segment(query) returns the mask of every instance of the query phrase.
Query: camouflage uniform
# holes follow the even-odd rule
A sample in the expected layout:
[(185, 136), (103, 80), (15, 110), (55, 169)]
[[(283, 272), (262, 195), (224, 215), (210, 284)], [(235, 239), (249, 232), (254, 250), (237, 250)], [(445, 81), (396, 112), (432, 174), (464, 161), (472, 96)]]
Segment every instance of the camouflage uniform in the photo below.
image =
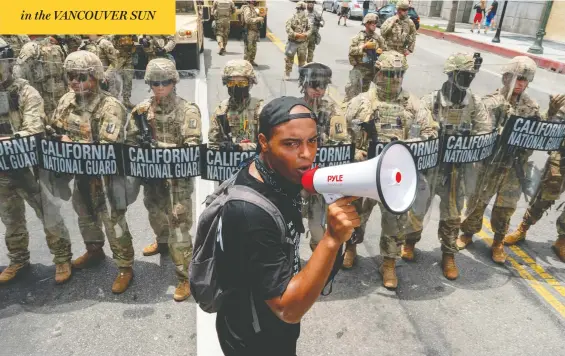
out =
[(1, 40), (2, 39), (9, 44), (13, 51), (16, 58), (18, 57), (22, 47), (27, 43), (31, 41), (28, 35), (0, 35)]
[[(70, 262), (72, 255), (69, 234), (59, 209), (56, 205), (52, 205), (43, 193), (30, 168), (7, 172), (0, 172), (0, 218), (6, 227), (5, 238), (10, 264), (0, 276), (0, 283), (5, 283), (13, 279), (22, 268), (29, 266), (30, 254), (28, 249), (29, 243), (29, 233), (27, 229), (25, 202), (29, 204), (43, 224), (48, 246), (53, 257), (53, 261), (56, 265), (56, 282), (61, 283), (69, 279), (71, 274)], [(0, 138), (24, 137), (44, 132), (44, 124), (45, 116), (43, 108), (43, 101), (39, 93), (25, 79), (14, 79), (10, 72), (14, 56), (8, 44), (0, 37)]]
[(313, 62), (314, 53), (316, 45), (320, 43), (321, 37), (319, 33), (319, 29), (324, 26), (324, 21), (322, 18), (321, 14), (317, 12), (314, 8), (315, 0), (307, 0), (308, 8), (307, 7), (308, 12), (307, 14), (312, 31), (310, 36), (308, 38), (307, 57), (306, 62), (309, 63)]
[(105, 70), (105, 80), (107, 83), (107, 89), (113, 96), (117, 98), (120, 96), (121, 88), (121, 82), (117, 77), (117, 68), (119, 68), (118, 61), (118, 51), (114, 46), (110, 38), (104, 37), (100, 37), (95, 40), (90, 39), (85, 43), (81, 49), (89, 51), (95, 54), (101, 61)]
[(243, 21), (247, 32), (247, 36), (245, 40), (244, 55), (244, 59), (248, 61), (255, 66), (255, 58), (257, 50), (257, 44), (260, 35), (259, 30), (260, 26), (264, 24), (264, 17), (259, 16), (253, 2), (249, 1), (249, 5), (244, 5), (241, 9), (243, 16)]
[[(438, 134), (431, 124), (431, 117), (417, 117), (421, 121), (416, 121), (419, 108), (419, 100), (411, 94), (402, 90), (402, 78), (387, 79), (384, 74), (380, 80), (378, 74), (375, 78), (375, 86), (354, 98), (347, 104), (346, 117), (356, 148), (356, 160), (361, 161), (366, 157), (370, 139), (366, 132), (359, 130), (360, 124), (374, 119), (377, 114), (379, 121), (374, 120), (379, 142), (386, 143), (396, 139), (403, 140), (409, 140), (409, 129), (414, 123), (421, 127), (419, 139), (428, 139)], [(355, 204), (361, 218), (361, 226), (357, 228), (352, 238), (348, 242), (348, 246), (363, 242), (365, 227), (374, 206), (378, 204), (381, 210), (381, 230), (380, 245), (381, 253), (385, 258), (386, 266), (394, 271), (395, 258), (400, 257), (402, 243), (404, 242), (404, 230), (407, 223), (407, 214), (395, 215), (389, 212), (381, 203), (371, 199), (367, 198), (361, 200), (357, 200)], [(376, 64), (377, 71), (402, 73), (409, 67), (403, 54), (393, 51), (382, 52)], [(384, 277), (386, 287), (396, 287), (396, 281), (389, 286), (389, 278)]]
[[(93, 261), (103, 259), (104, 232), (103, 225), (116, 263), (121, 270), (112, 289), (115, 294), (125, 291), (133, 274), (132, 267), (134, 256), (132, 239), (126, 219), (126, 207), (116, 207), (107, 188), (112, 186), (113, 176), (93, 177), (76, 175), (72, 197), (73, 208), (78, 216), (78, 225), (87, 249), (86, 254), (73, 261), (73, 268), (84, 268)], [(70, 91), (62, 97), (50, 123), (51, 128), (61, 134), (66, 135), (74, 142), (92, 143), (97, 142), (102, 144), (123, 142), (123, 129), (126, 119), (126, 110), (118, 100), (96, 86), (90, 93), (81, 94)], [(81, 50), (70, 54), (65, 61), (65, 72), (70, 73), (88, 73), (90, 77), (100, 82), (104, 77), (103, 67), (99, 58), (91, 52)], [(110, 212), (107, 206), (107, 199), (110, 203)]]
[[(385, 40), (388, 49), (394, 50), (404, 54), (405, 51), (414, 52), (417, 31), (412, 19), (406, 14), (404, 18), (400, 18), (396, 15), (389, 18), (381, 25), (381, 35)], [(409, 9), (410, 6), (407, 0), (400, 0), (397, 4), (397, 9)]]
[(123, 84), (123, 103), (128, 109), (132, 109), (133, 105), (130, 100), (132, 89), (132, 82), (134, 74), (133, 59), (133, 55), (136, 50), (135, 44), (136, 36), (132, 35), (115, 35), (112, 39), (113, 44), (117, 51), (117, 67), (122, 78)]
[[(194, 178), (180, 179), (153, 181), (144, 184), (144, 203), (149, 215), (149, 221), (156, 236), (156, 242), (148, 247), (144, 251), (154, 251), (158, 249), (159, 244), (168, 243), (171, 258), (176, 267), (176, 272), (179, 282), (175, 296), (175, 300), (188, 298), (189, 294), (184, 298), (177, 298), (178, 290), (188, 285), (188, 265), (192, 257), (192, 240), (189, 232), (192, 226), (192, 202), (191, 195), (194, 190)], [(128, 121), (126, 143), (133, 145), (138, 145), (137, 139), (141, 130), (134, 119), (135, 115), (146, 115), (148, 124), (153, 129), (154, 147), (163, 148), (168, 148), (199, 145), (202, 139), (201, 134), (201, 113), (199, 108), (196, 104), (188, 102), (175, 94), (174, 89), (169, 95), (158, 102), (152, 97), (143, 101), (133, 109)], [(158, 58), (149, 62), (145, 74), (145, 82), (171, 80), (176, 84), (180, 79), (174, 63), (167, 58)]]
[[(208, 136), (208, 146), (213, 149), (218, 149), (222, 146), (226, 147), (229, 144), (238, 144), (248, 150), (255, 149), (257, 136), (259, 129), (258, 125), (259, 121), (259, 116), (264, 104), (264, 100), (248, 96), (241, 100), (237, 99), (234, 95), (230, 95), (230, 98), (223, 100), (215, 109), (210, 121), (210, 126)], [(245, 77), (249, 82), (249, 90), (255, 84), (257, 84), (257, 79), (252, 66), (247, 60), (232, 60), (227, 63), (224, 68), (222, 78), (224, 85), (227, 85), (231, 77)], [(225, 119), (229, 122), (231, 133), (231, 138), (223, 129), (224, 125), (220, 120), (221, 115), (225, 115)], [(247, 143), (242, 144), (242, 140), (246, 140)]]
[[(310, 97), (307, 92), (308, 88), (321, 88), (325, 89), (331, 82), (332, 72), (328, 66), (320, 63), (313, 62), (307, 64), (300, 69), (299, 82), (304, 98), (318, 118), (319, 146), (325, 146), (343, 144), (350, 144), (345, 117), (340, 107), (334, 102), (329, 100), (322, 96), (318, 98)], [(310, 245), (313, 251), (322, 239), (326, 228), (322, 223), (327, 206), (322, 195), (309, 195), (303, 190), (303, 197), (306, 203), (303, 207), (302, 212), (304, 218), (308, 219), (309, 233), (311, 237)]]
[[(506, 257), (503, 250), (502, 241), (508, 230), (510, 218), (514, 213), (522, 192), (520, 183), (514, 167), (514, 156), (518, 155), (516, 162), (525, 168), (528, 158), (533, 152), (532, 150), (524, 150), (509, 157), (504, 154), (498, 159), (494, 158), (499, 151), (505, 151), (506, 147), (497, 146), (493, 155), (493, 161), (489, 163), (486, 173), (482, 174), (485, 180), (473, 210), (461, 225), (461, 229), (464, 235), (465, 243), (458, 243), (460, 247), (469, 243), (473, 235), (481, 231), (484, 212), (492, 197), (496, 194), (496, 198), (491, 215), (491, 223), (494, 234), (493, 255), (494, 262), (503, 263)], [(524, 92), (516, 98), (512, 93), (513, 86), (509, 85), (515, 82), (510, 79), (511, 83), (505, 84), (503, 88), (498, 90), (494, 93), (484, 97), (483, 101), (489, 113), (494, 116), (495, 128), (502, 130), (508, 117), (515, 115), (526, 117), (540, 117), (539, 105)], [(536, 68), (535, 62), (527, 56), (519, 56), (512, 59), (510, 63), (503, 70), (503, 83), (508, 78), (525, 77), (529, 81), (533, 80)]]
[[(365, 29), (352, 38), (349, 48), (349, 62), (353, 67), (350, 71), (349, 76), (349, 80), (345, 89), (346, 95), (343, 101), (347, 102), (357, 95), (368, 90), (374, 78), (375, 72), (373, 65), (372, 65), (369, 51), (374, 51), (364, 47), (369, 41), (375, 44), (374, 50), (376, 55), (387, 49), (384, 39), (375, 32), (370, 33)], [(364, 23), (371, 22), (376, 22), (377, 18), (375, 14), (367, 14), (364, 19)]]
[(232, 0), (214, 0), (212, 8), (212, 13), (214, 17), (215, 25), (215, 33), (219, 48), (219, 54), (224, 54), (230, 33), (231, 17), (236, 11), (235, 5)]
[(58, 44), (53, 44), (49, 36), (39, 41), (32, 41), (27, 43), (23, 46), (17, 59), (14, 71), (15, 76), (28, 80), (33, 87), (39, 92), (44, 101), (44, 108), (47, 118), (51, 117), (60, 99), (68, 90), (63, 67), (65, 56), (64, 52)]
[(148, 62), (158, 57), (164, 57), (171, 52), (175, 48), (176, 44), (174, 36), (168, 35), (156, 35), (154, 36), (143, 36), (139, 41), (144, 52), (147, 57)]
[[(296, 55), (298, 58), (298, 65), (300, 69), (306, 62), (308, 46), (308, 39), (312, 34), (313, 29), (310, 25), (309, 20), (304, 11), (306, 7), (304, 2), (301, 1), (296, 4), (297, 13), (286, 22), (286, 31), (289, 43), (293, 43), (297, 46)], [(292, 69), (294, 61), (294, 56), (285, 55), (285, 75), (287, 79)], [(297, 38), (296, 36), (301, 34), (307, 36), (303, 38)]]
[(67, 35), (66, 37), (67, 51), (67, 55), (73, 52), (75, 52), (79, 50), (79, 49), (83, 44), (83, 38), (79, 35)]

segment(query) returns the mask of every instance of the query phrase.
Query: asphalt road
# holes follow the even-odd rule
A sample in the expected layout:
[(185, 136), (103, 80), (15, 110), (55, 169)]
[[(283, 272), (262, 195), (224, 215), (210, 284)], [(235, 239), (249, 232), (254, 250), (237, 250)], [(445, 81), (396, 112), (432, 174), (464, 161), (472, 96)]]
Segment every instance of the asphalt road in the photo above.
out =
[[(482, 231), (470, 248), (455, 256), (461, 275), (456, 281), (447, 281), (440, 272), (441, 252), (437, 237), (438, 203), (436, 199), (417, 251), (416, 262), (398, 262), (399, 287), (395, 292), (385, 289), (377, 269), (381, 261), (379, 254), (380, 215), (377, 207), (371, 218), (364, 244), (358, 247), (359, 256), (354, 269), (338, 273), (331, 296), (321, 298), (303, 319), (298, 355), (524, 355), (561, 354), (565, 344), (565, 265), (556, 258), (549, 246), (556, 239), (555, 220), (559, 214), (554, 207), (528, 234), (528, 241), (507, 251), (511, 256), (504, 267), (491, 262), (488, 246), (492, 237), (487, 211)], [(154, 239), (140, 195), (139, 200), (129, 208), (128, 218), (136, 252), (135, 278), (130, 288), (123, 295), (113, 296), (111, 286), (117, 270), (110, 257), (98, 268), (75, 272), (71, 281), (63, 286), (54, 286), (54, 269), (39, 220), (27, 209), (32, 265), (31, 273), (12, 285), (0, 288), (0, 342), (3, 354), (24, 355), (110, 355), (197, 355), (196, 338), (200, 355), (213, 356), (214, 331), (211, 323), (197, 318), (197, 307), (193, 301), (176, 303), (172, 300), (176, 279), (168, 256), (143, 257), (140, 250)], [(259, 43), (256, 61), (259, 65), (257, 72), (259, 83), (252, 90), (252, 94), (268, 101), (280, 95), (299, 95), (296, 65), (289, 81), (283, 81), (284, 67), (285, 21), (293, 14), (294, 2), (276, 1), (269, 4), (269, 37)], [(446, 77), (443, 73), (443, 63), (451, 52), (474, 50), (419, 34), (415, 52), (411, 57), (403, 87), (419, 97), (439, 87)], [(186, 77), (176, 88), (180, 95), (205, 107), (203, 112), (212, 111), (219, 100), (228, 96), (221, 82), (221, 71), (227, 60), (243, 58), (243, 43), (232, 39), (228, 44), (226, 56), (219, 56), (213, 40), (205, 39), (206, 80)], [(316, 50), (314, 59), (330, 66), (333, 70), (332, 98), (338, 100), (343, 97), (350, 67), (347, 58), (349, 39), (362, 29), (359, 21), (350, 20), (347, 27), (337, 25), (336, 14), (324, 13), (326, 25), (321, 31), (322, 42)], [(472, 86), (473, 92), (483, 95), (494, 91), (501, 83), (500, 69), (509, 59), (482, 52), (484, 63)], [(527, 92), (547, 110), (549, 95), (565, 91), (562, 76), (539, 69)], [(62, 209), (71, 233), (75, 258), (84, 252), (84, 248), (70, 203), (64, 202)], [(148, 87), (140, 80), (135, 80), (133, 101), (137, 102), (148, 95)], [(522, 199), (512, 221), (511, 230), (516, 227), (527, 205)], [(301, 241), (301, 256), (305, 263), (311, 255), (307, 239)], [(0, 267), (8, 264), (5, 248), (0, 248)], [(199, 186), (199, 201), (210, 184), (204, 183)], [(542, 165), (544, 154), (533, 155), (537, 165)], [(111, 256), (110, 248), (106, 244), (105, 251)]]

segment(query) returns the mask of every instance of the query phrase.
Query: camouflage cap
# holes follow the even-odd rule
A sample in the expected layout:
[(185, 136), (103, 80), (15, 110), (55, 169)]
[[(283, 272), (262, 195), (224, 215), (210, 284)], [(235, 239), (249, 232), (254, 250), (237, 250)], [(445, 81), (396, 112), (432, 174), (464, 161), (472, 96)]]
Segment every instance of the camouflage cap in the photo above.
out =
[(535, 62), (531, 58), (527, 56), (516, 56), (506, 65), (503, 68), (502, 74), (510, 73), (520, 77), (525, 77), (529, 82), (533, 81), (535, 74), (537, 66)]
[(375, 67), (379, 70), (402, 70), (404, 71), (408, 69), (408, 64), (405, 56), (399, 52), (390, 50), (391, 51), (386, 51), (381, 54), (375, 64)]
[(378, 22), (378, 18), (376, 14), (374, 13), (369, 13), (364, 17), (363, 22), (365, 25), (368, 22), (373, 22), (377, 23)]
[(303, 9), (307, 7), (305, 2), (304, 1), (300, 1), (296, 4), (296, 8), (298, 9), (301, 8)]
[(0, 37), (0, 60), (5, 59), (10, 59), (14, 58), (14, 54), (13, 50), (10, 45), (10, 44)]
[(409, 9), (410, 7), (410, 5), (409, 0), (400, 0), (396, 3), (396, 7), (399, 9)]
[(249, 82), (253, 84), (257, 83), (256, 75), (253, 67), (249, 61), (241, 59), (236, 60), (232, 60), (228, 61), (224, 67), (222, 77), (224, 85), (230, 77), (240, 76), (248, 78)]
[(444, 73), (449, 73), (455, 71), (464, 71), (474, 73), (479, 72), (475, 68), (475, 59), (471, 54), (458, 52), (450, 55), (446, 61), (444, 65)]
[(180, 77), (176, 68), (175, 63), (170, 60), (166, 58), (157, 58), (150, 61), (147, 65), (144, 79), (147, 84), (152, 81), (172, 80), (176, 83), (180, 82)]
[(104, 78), (104, 71), (102, 63), (98, 57), (93, 53), (85, 50), (81, 50), (72, 53), (67, 56), (64, 62), (64, 67), (65, 71), (69, 72), (78, 71), (86, 71), (97, 79), (102, 81)]

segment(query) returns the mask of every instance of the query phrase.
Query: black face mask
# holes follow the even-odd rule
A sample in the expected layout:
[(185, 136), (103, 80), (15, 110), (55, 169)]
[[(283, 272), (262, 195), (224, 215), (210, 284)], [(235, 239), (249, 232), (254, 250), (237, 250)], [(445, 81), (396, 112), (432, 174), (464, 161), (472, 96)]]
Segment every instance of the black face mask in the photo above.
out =
[(235, 100), (238, 101), (242, 101), (248, 98), (249, 96), (249, 86), (241, 87), (236, 86), (234, 87), (228, 88), (228, 92), (230, 96), (231, 97)]
[(469, 88), (471, 84), (475, 77), (475, 73), (457, 71), (450, 74), (450, 80), (461, 90), (465, 90)]

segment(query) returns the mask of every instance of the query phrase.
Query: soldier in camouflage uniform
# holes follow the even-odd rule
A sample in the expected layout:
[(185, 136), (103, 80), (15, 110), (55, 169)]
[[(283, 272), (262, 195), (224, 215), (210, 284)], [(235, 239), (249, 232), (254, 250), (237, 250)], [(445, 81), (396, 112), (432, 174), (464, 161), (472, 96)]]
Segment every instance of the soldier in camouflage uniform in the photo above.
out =
[[(128, 122), (126, 143), (133, 145), (139, 145), (137, 139), (142, 132), (136, 121), (136, 116), (141, 116), (141, 120), (147, 120), (148, 126), (152, 128), (151, 132), (154, 142), (153, 147), (160, 148), (168, 148), (199, 145), (201, 141), (201, 113), (199, 108), (196, 104), (188, 102), (176, 94), (175, 87), (180, 79), (174, 63), (167, 58), (158, 58), (149, 62), (145, 74), (145, 82), (150, 85), (154, 95), (140, 103), (133, 109)], [(192, 226), (192, 204), (191, 195), (194, 189), (194, 178), (180, 179), (153, 181), (144, 184), (144, 203), (149, 215), (149, 220), (157, 240), (142, 251), (145, 256), (149, 256), (162, 252), (167, 243), (174, 264), (179, 281), (174, 294), (174, 301), (182, 301), (190, 297), (190, 291), (188, 279), (188, 265), (192, 257), (192, 240), (189, 232)]]
[(117, 78), (118, 74), (117, 72), (118, 64), (118, 51), (114, 46), (110, 38), (105, 36), (93, 35), (89, 35), (89, 40), (85, 42), (80, 49), (89, 51), (95, 54), (101, 61), (105, 69), (105, 76), (106, 90), (110, 92), (114, 97), (118, 98), (121, 91), (121, 86)]
[[(346, 117), (353, 140), (356, 146), (355, 161), (364, 161), (367, 157), (367, 153), (371, 138), (367, 130), (361, 131), (360, 126), (365, 123), (374, 125), (378, 136), (378, 142), (385, 143), (398, 139), (406, 141), (411, 140), (417, 141), (437, 137), (437, 131), (433, 126), (431, 117), (420, 117), (416, 120), (419, 107), (419, 101), (416, 97), (402, 89), (403, 76), (408, 67), (405, 56), (395, 51), (386, 51), (381, 54), (376, 64), (375, 86), (371, 87), (368, 91), (357, 96), (348, 103), (346, 111)], [(383, 283), (385, 287), (394, 289), (397, 285), (397, 279), (395, 269), (396, 258), (400, 257), (402, 245), (404, 241), (404, 230), (407, 223), (407, 214), (395, 215), (387, 211), (381, 203), (371, 199), (365, 198), (359, 203), (355, 203), (361, 217), (361, 226), (356, 229), (348, 244), (344, 264), (347, 268), (352, 266), (356, 255), (356, 244), (361, 243), (364, 238), (365, 228), (373, 208), (377, 203), (381, 210), (381, 229), (380, 246), (384, 261), (379, 270), (383, 277)], [(419, 137), (409, 137), (410, 127), (415, 124), (420, 125)]]
[(212, 14), (215, 20), (215, 32), (216, 38), (219, 48), (219, 54), (224, 55), (226, 51), (226, 47), (230, 33), (231, 17), (235, 12), (236, 10), (234, 2), (231, 0), (214, 0), (212, 8)]
[(9, 44), (13, 51), (16, 58), (18, 57), (22, 47), (27, 43), (31, 41), (30, 40), (29, 36), (25, 35), (0, 35), (0, 36), (3, 40)]
[[(340, 107), (334, 102), (328, 100), (324, 97), (328, 86), (331, 82), (332, 74), (332, 70), (327, 66), (320, 63), (313, 62), (305, 65), (299, 69), (299, 79), (298, 83), (306, 101), (318, 118), (319, 146), (346, 144), (350, 143), (347, 128), (347, 123)], [(309, 195), (303, 190), (303, 197), (306, 202), (302, 210), (304, 218), (308, 219), (309, 233), (311, 237), (310, 246), (313, 251), (321, 240), (325, 232), (325, 225), (322, 225), (323, 217), (327, 209), (327, 206), (322, 195)]]
[(417, 32), (414, 24), (412, 20), (408, 15), (408, 12), (410, 5), (408, 0), (399, 0), (396, 6), (398, 14), (389, 18), (380, 26), (381, 34), (385, 40), (388, 49), (394, 50), (404, 54), (406, 56), (414, 52)]
[[(0, 172), (0, 218), (6, 227), (5, 238), (10, 264), (0, 275), (0, 284), (4, 284), (14, 279), (20, 272), (29, 268), (30, 253), (28, 249), (29, 243), (29, 233), (26, 226), (26, 216), (25, 201), (29, 204), (43, 224), (48, 246), (52, 254), (55, 265), (55, 280), (57, 284), (66, 282), (71, 276), (71, 245), (68, 231), (57, 206), (50, 204), (35, 178), (30, 168), (14, 171)], [(9, 44), (0, 38), (0, 140), (33, 135), (44, 132), (44, 124), (45, 116), (43, 108), (43, 101), (39, 93), (26, 80), (12, 77), (12, 69), (14, 58), (14, 54)]]
[(133, 35), (115, 35), (112, 39), (114, 47), (118, 50), (117, 57), (117, 67), (121, 76), (123, 84), (123, 103), (126, 108), (131, 109), (135, 106), (130, 101), (132, 89), (132, 82), (134, 74), (133, 60), (133, 56), (136, 50), (135, 43), (137, 40), (137, 36)]
[(364, 18), (364, 22), (365, 30), (360, 31), (356, 36), (352, 38), (349, 48), (349, 62), (354, 67), (350, 70), (349, 77), (349, 81), (345, 88), (346, 94), (344, 101), (347, 102), (357, 95), (368, 90), (374, 79), (375, 73), (374, 65), (378, 55), (387, 49), (383, 38), (375, 32), (378, 20), (376, 14), (367, 14)]
[[(243, 150), (255, 150), (257, 145), (256, 140), (259, 130), (258, 126), (259, 120), (259, 116), (264, 104), (263, 100), (250, 96), (249, 92), (253, 85), (257, 83), (256, 75), (252, 66), (247, 60), (231, 60), (224, 67), (222, 78), (223, 84), (228, 87), (229, 98), (222, 101), (215, 109), (210, 122), (210, 127), (208, 137), (208, 146), (213, 149), (236, 147)], [(229, 127), (230, 132), (225, 132), (227, 127)]]
[[(465, 53), (454, 53), (445, 62), (444, 71), (448, 76), (448, 80), (443, 83), (441, 90), (436, 90), (422, 98), (418, 118), (433, 117), (435, 124), (440, 126), (442, 135), (466, 134), (477, 135), (492, 132), (492, 124), (485, 108), (478, 95), (472, 93), (469, 87), (480, 67), (480, 63), (474, 59), (472, 55)], [(466, 187), (464, 178), (472, 172), (475, 166), (473, 163), (456, 165), (441, 162), (438, 168), (428, 170), (426, 177), (429, 184), (435, 186), (435, 192), (440, 198), (440, 218), (438, 230), (438, 236), (441, 242), (442, 258), (442, 267), (444, 275), (447, 279), (453, 280), (457, 278), (459, 274), (453, 255), (458, 252), (456, 242), (461, 223), (461, 212), (466, 189), (473, 191), (474, 187), (470, 186)], [(402, 258), (409, 261), (414, 260), (414, 248), (416, 243), (420, 241), (423, 229), (423, 220), (432, 202), (432, 195), (426, 203), (424, 211), (418, 212), (410, 211), (409, 215), (411, 224), (414, 231), (407, 234), (405, 244), (402, 249)]]
[(257, 2), (253, 0), (249, 0), (247, 5), (242, 6), (241, 11), (243, 15), (243, 20), (246, 31), (246, 38), (244, 38), (244, 59), (250, 62), (254, 66), (258, 66), (255, 62), (255, 58), (257, 50), (257, 45), (260, 35), (259, 28), (264, 25), (265, 20), (263, 16), (259, 16), (255, 7)]
[(73, 52), (74, 52), (78, 51), (81, 46), (82, 46), (84, 41), (82, 37), (79, 35), (67, 35), (66, 37), (67, 51), (67, 55)]
[[(65, 59), (64, 68), (72, 90), (65, 94), (61, 99), (46, 131), (51, 133), (56, 131), (64, 142), (79, 142), (86, 143), (99, 142), (100, 144), (119, 143), (123, 141), (123, 130), (126, 119), (126, 109), (118, 100), (100, 88), (100, 83), (104, 78), (104, 70), (100, 59), (92, 52), (80, 50), (71, 54)], [(120, 272), (112, 286), (113, 293), (121, 293), (126, 290), (133, 276), (133, 264), (134, 254), (132, 239), (126, 219), (126, 208), (115, 206), (115, 198), (111, 196), (108, 187), (112, 187), (113, 176), (94, 176), (76, 175), (72, 197), (73, 208), (78, 217), (78, 225), (86, 247), (86, 253), (72, 262), (73, 268), (82, 269), (99, 262), (106, 257), (103, 250), (104, 240), (103, 226), (115, 260)]]
[(320, 43), (321, 37), (319, 33), (319, 29), (325, 25), (324, 21), (320, 13), (316, 12), (314, 8), (316, 1), (314, 0), (307, 0), (307, 14), (312, 32), (308, 39), (307, 56), (307, 63), (313, 62), (314, 53), (316, 45)]
[[(302, 67), (306, 62), (308, 46), (308, 39), (312, 34), (313, 29), (310, 25), (309, 20), (305, 12), (306, 5), (303, 1), (299, 1), (296, 6), (297, 11), (286, 23), (286, 32), (288, 36), (288, 42), (294, 44), (296, 47), (296, 55), (298, 58), (298, 68)], [(293, 66), (295, 54), (289, 55), (285, 53), (285, 80), (288, 80)]]
[(23, 46), (17, 59), (13, 74), (17, 77), (28, 80), (33, 87), (39, 92), (44, 101), (44, 108), (47, 118), (51, 117), (60, 99), (68, 90), (66, 79), (64, 73), (63, 65), (65, 57), (64, 51), (53, 36), (49, 36), (39, 41), (30, 41)]
[[(487, 206), (495, 194), (496, 198), (491, 215), (491, 223), (494, 236), (491, 253), (494, 262), (503, 264), (507, 257), (503, 245), (503, 240), (508, 231), (509, 223), (511, 217), (515, 211), (522, 192), (520, 183), (514, 164), (522, 165), (525, 172), (528, 158), (534, 151), (522, 149), (511, 154), (505, 154), (506, 146), (498, 145), (484, 173), (485, 180), (482, 184), (483, 187), (473, 210), (461, 225), (462, 234), (457, 241), (458, 248), (462, 249), (472, 242), (472, 236), (482, 230), (483, 216)], [(507, 118), (514, 114), (523, 117), (542, 117), (538, 105), (525, 91), (529, 83), (534, 79), (536, 64), (532, 59), (526, 56), (516, 56), (503, 68), (502, 79), (503, 87), (495, 92), (484, 97), (483, 101), (488, 111), (493, 117), (494, 127), (502, 133)], [(554, 96), (550, 102), (550, 109), (546, 115), (551, 116), (556, 114), (558, 107), (555, 102), (562, 99)]]
[(144, 52), (147, 57), (148, 62), (158, 57), (166, 57), (171, 56), (169, 52), (172, 52), (176, 45), (173, 35), (161, 35), (147, 36), (143, 35), (139, 40), (139, 42)]

